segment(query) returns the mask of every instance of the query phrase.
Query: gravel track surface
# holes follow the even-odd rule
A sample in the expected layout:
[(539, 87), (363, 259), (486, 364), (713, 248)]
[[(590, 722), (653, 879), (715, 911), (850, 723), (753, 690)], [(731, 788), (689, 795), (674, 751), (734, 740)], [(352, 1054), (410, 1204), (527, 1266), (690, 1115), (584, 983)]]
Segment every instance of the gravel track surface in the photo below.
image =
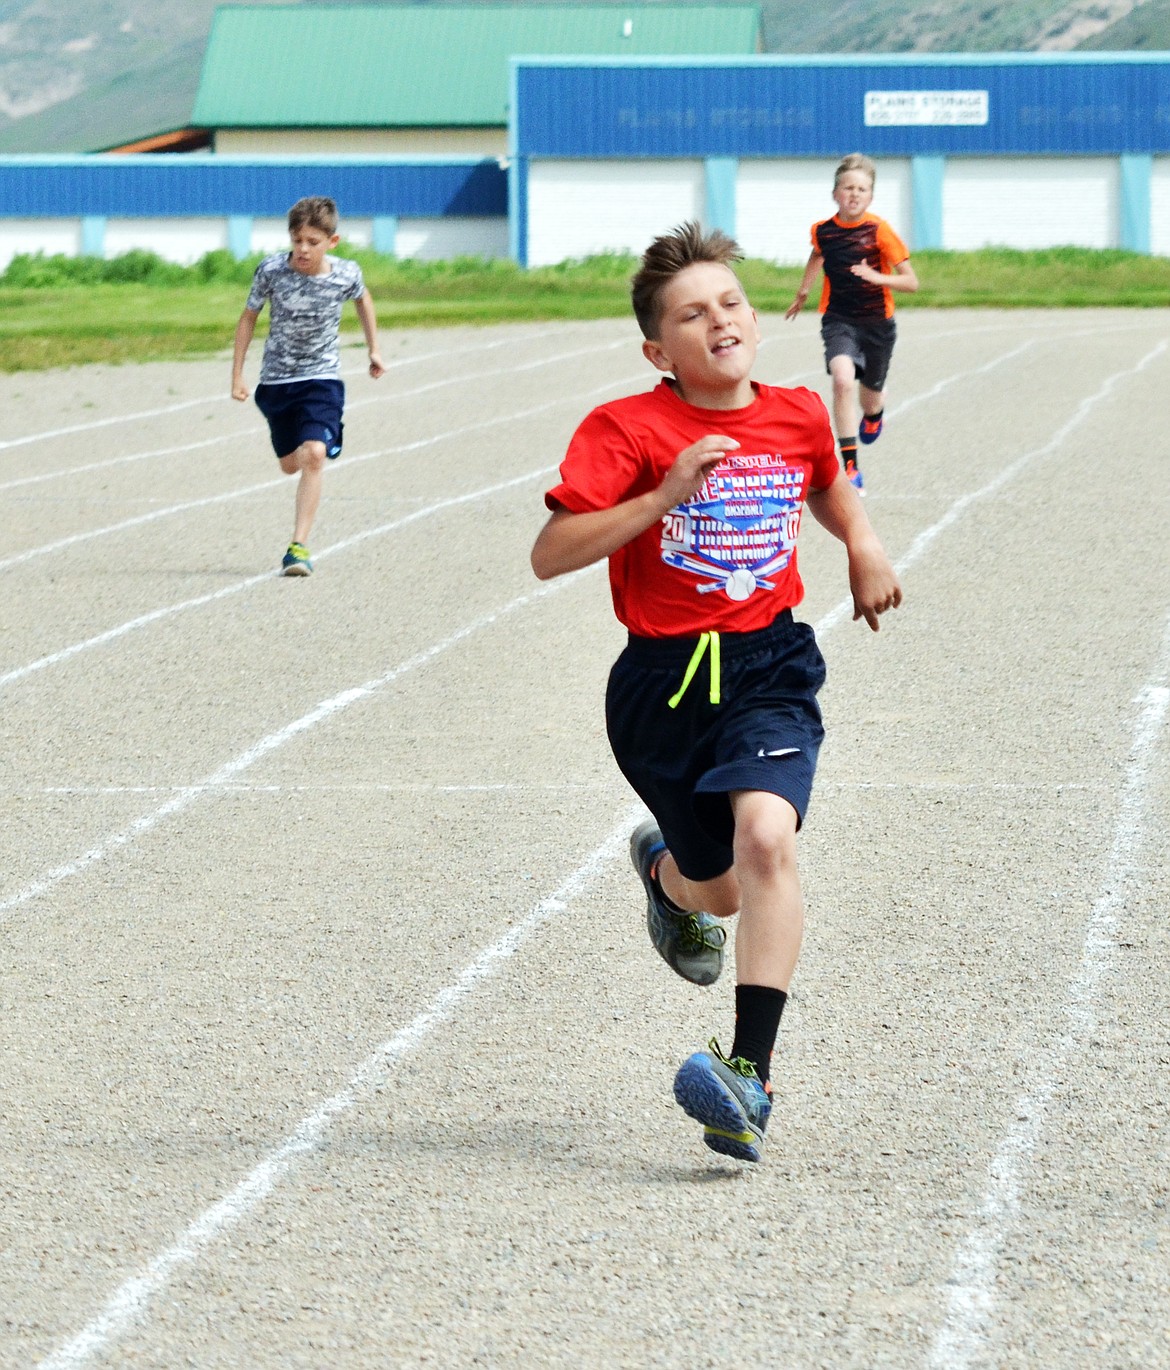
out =
[[(829, 663), (826, 745), (801, 850), (809, 929), (776, 1064), (777, 1102), (762, 1165), (747, 1168), (709, 1154), (670, 1096), (677, 1063), (714, 1033), (730, 1045), (733, 974), (703, 991), (672, 977), (650, 949), (625, 839), (640, 812), (610, 759), (601, 716), (604, 679), (621, 642), (601, 568), (539, 586), (526, 560), (566, 439), (589, 406), (654, 383), (629, 321), (386, 333), (387, 376), (371, 383), (350, 347), (346, 450), (328, 474), (308, 581), (274, 574), (290, 530), (294, 483), (279, 474), (260, 415), (228, 400), (228, 360), (0, 376), (2, 870), (0, 874), (0, 1366), (269, 1367), (1170, 1367), (1170, 850), (1170, 495), (1152, 399), (1170, 389), (1170, 312), (912, 312), (903, 315), (883, 438), (863, 453), (869, 512), (903, 577), (907, 600), (876, 637), (850, 619), (842, 549), (808, 519), (800, 545), (806, 604)], [(758, 378), (826, 389), (814, 318), (764, 320)]]

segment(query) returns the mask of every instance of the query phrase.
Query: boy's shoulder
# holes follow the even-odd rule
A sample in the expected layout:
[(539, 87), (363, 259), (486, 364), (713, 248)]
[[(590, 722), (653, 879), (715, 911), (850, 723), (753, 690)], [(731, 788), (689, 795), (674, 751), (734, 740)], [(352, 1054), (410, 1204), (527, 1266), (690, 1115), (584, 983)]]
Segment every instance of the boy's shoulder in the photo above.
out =
[(329, 274), (339, 274), (347, 276), (361, 275), (361, 269), (358, 262), (350, 258), (342, 257), (327, 253), (324, 260), (329, 264)]
[[(654, 388), (608, 401), (594, 408), (583, 421), (582, 427), (619, 428), (630, 434), (647, 428), (657, 431), (668, 416), (673, 421), (672, 428), (677, 424), (710, 425), (706, 411), (693, 410), (675, 395), (668, 382), (660, 381)], [(810, 418), (818, 422), (828, 413), (820, 393), (805, 387), (783, 387), (753, 380), (755, 403), (740, 414), (749, 422), (766, 421), (772, 416), (792, 419)]]
[(766, 402), (777, 405), (809, 409), (824, 408), (823, 397), (816, 391), (806, 386), (781, 386), (768, 384), (763, 382), (753, 381), (758, 397)]
[(654, 422), (655, 416), (661, 415), (664, 404), (668, 405), (671, 392), (665, 381), (661, 381), (651, 389), (612, 399), (594, 407), (582, 422), (586, 424), (611, 423), (621, 427), (633, 427), (644, 421)]

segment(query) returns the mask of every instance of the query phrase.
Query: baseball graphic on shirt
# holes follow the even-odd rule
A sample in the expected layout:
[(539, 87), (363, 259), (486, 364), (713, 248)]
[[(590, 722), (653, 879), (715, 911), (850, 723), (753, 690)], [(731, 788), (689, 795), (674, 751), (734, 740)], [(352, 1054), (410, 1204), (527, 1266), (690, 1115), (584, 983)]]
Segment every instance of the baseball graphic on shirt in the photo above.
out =
[(725, 580), (724, 589), (729, 599), (736, 601), (742, 601), (748, 599), (756, 588), (756, 578), (750, 570), (740, 568), (733, 571)]

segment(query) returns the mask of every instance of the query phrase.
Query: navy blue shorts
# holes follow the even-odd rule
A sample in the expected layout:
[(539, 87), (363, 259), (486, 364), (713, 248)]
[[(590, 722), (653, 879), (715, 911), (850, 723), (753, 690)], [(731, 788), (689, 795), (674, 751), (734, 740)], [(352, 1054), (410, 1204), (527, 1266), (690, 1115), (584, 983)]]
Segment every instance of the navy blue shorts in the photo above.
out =
[(880, 391), (885, 387), (896, 338), (896, 326), (893, 318), (871, 320), (864, 322), (852, 320), (827, 312), (822, 318), (821, 331), (827, 372), (831, 360), (838, 355), (848, 355), (854, 363), (858, 380), (871, 390)]
[(733, 864), (734, 822), (729, 793), (742, 790), (776, 793), (791, 803), (802, 823), (809, 801), (824, 726), (816, 696), (825, 679), (825, 665), (811, 628), (784, 611), (768, 628), (753, 633), (720, 635), (720, 703), (710, 702), (711, 666), (708, 652), (675, 709), (667, 703), (677, 693), (698, 641), (694, 638), (652, 639), (632, 636), (611, 670), (606, 698), (606, 720), (611, 747), (620, 769), (656, 819), (682, 874), (690, 880), (709, 880), (724, 874)]
[(303, 442), (312, 440), (324, 442), (328, 459), (335, 459), (342, 451), (343, 431), (342, 418), (345, 394), (344, 383), (338, 379), (314, 379), (293, 382), (257, 385), (254, 400), (268, 422), (273, 449), (277, 457), (284, 457), (295, 451)]

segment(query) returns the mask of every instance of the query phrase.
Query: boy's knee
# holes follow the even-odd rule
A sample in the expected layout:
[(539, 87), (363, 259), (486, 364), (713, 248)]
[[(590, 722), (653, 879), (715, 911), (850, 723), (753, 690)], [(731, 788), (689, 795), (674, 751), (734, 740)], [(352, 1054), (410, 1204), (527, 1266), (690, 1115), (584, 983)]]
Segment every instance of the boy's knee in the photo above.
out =
[(305, 471), (321, 471), (326, 463), (326, 448), (323, 442), (315, 440), (308, 440), (303, 442), (291, 453), (280, 459), (281, 468), (289, 474)]
[(737, 870), (763, 880), (774, 879), (796, 863), (796, 812), (785, 800), (778, 803), (755, 807), (736, 816), (735, 839), (735, 860)]

